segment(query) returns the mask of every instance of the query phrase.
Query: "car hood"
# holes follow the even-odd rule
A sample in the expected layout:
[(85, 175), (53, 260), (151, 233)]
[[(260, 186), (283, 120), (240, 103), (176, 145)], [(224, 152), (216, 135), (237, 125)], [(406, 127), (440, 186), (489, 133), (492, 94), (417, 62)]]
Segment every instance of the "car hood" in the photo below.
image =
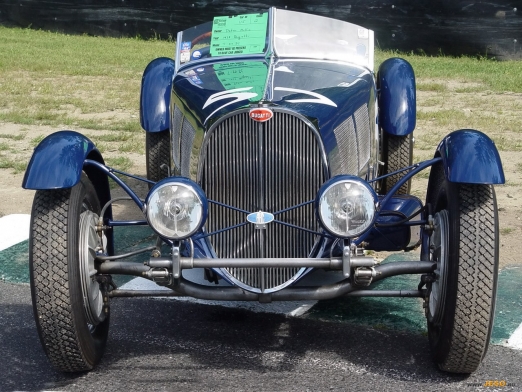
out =
[(278, 59), (271, 61), (261, 59), (255, 60), (208, 62), (181, 70), (175, 77), (173, 83), (174, 100), (182, 103), (205, 129), (213, 123), (230, 112), (244, 107), (262, 105), (279, 107), (289, 109), (305, 116), (322, 128), (342, 117), (348, 117), (363, 105), (367, 105), (374, 96), (374, 84), (372, 74), (365, 67), (330, 61), (287, 59)]

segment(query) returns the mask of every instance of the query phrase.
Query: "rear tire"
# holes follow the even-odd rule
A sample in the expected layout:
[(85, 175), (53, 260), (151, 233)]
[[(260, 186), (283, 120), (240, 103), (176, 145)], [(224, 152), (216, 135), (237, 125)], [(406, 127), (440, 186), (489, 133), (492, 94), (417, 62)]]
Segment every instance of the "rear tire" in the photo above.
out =
[(428, 285), (428, 295), (426, 311), (429, 338), (434, 360), (441, 370), (454, 373), (470, 373), (476, 370), (486, 354), (493, 324), (498, 270), (499, 247), (497, 203), (493, 186), (489, 185), (463, 184), (451, 183), (445, 178), (441, 163), (432, 168), (428, 189), (427, 202), (432, 203), (435, 222), (435, 229), (428, 239), (428, 249), (423, 249), (421, 254), (436, 262), (435, 281)]
[(164, 178), (168, 177), (171, 166), (171, 158), (170, 133), (168, 129), (160, 132), (146, 132), (146, 161), (147, 179), (156, 182)]
[[(412, 165), (413, 157), (413, 134), (409, 134), (405, 136), (399, 136), (388, 134), (383, 131), (383, 161), (385, 162), (384, 173), (390, 173)], [(404, 173), (399, 173), (388, 177), (383, 180), (381, 192), (384, 194), (388, 193), (391, 189), (404, 175)], [(409, 180), (399, 188), (396, 194), (410, 194), (411, 180)]]
[(36, 192), (32, 208), (30, 237), (29, 242), (30, 281), (34, 315), (43, 348), (54, 367), (58, 370), (66, 372), (75, 372), (91, 370), (101, 359), (107, 340), (109, 325), (108, 307), (104, 308), (102, 287), (95, 278), (94, 260), (96, 249), (100, 244), (94, 224), (100, 213), (100, 204), (92, 183), (84, 174), (80, 182), (72, 188), (52, 190), (40, 190)]

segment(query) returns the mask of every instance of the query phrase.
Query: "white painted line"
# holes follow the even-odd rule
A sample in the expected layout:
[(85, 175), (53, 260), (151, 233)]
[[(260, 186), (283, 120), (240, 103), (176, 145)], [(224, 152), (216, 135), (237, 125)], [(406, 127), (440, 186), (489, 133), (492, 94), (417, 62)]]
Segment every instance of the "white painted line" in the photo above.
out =
[(295, 309), (289, 313), (288, 312), (288, 316), (293, 317), (299, 317), (306, 313), (307, 312), (315, 305), (317, 301), (307, 301), (313, 303), (304, 304)]
[[(158, 297), (156, 298), (172, 299), (207, 305), (220, 306), (232, 308), (240, 308), (259, 313), (285, 314), (291, 317), (298, 317), (302, 315), (312, 307), (318, 301), (285, 301), (263, 304), (251, 301), (222, 301), (202, 300), (189, 297)], [(147, 279), (141, 278), (136, 278), (118, 288), (124, 290), (171, 290), (167, 288), (159, 286), (155, 283)]]
[(119, 287), (119, 289), (126, 290), (160, 290), (167, 291), (171, 289), (164, 287), (160, 286), (153, 282), (149, 280), (144, 278), (139, 277), (135, 278)]
[(28, 239), (29, 237), (30, 215), (26, 214), (12, 214), (0, 218), (0, 251), (10, 247)]
[(509, 339), (506, 345), (507, 346), (514, 349), (521, 350), (522, 350), (522, 322), (518, 327), (513, 333)]

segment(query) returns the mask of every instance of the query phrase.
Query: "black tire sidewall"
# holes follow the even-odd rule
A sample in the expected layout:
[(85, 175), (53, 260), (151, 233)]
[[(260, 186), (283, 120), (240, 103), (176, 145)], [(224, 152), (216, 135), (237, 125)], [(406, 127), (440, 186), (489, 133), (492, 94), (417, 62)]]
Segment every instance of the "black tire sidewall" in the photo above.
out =
[(29, 244), (30, 284), (34, 315), (39, 337), (43, 348), (53, 365), (60, 371), (75, 372), (91, 370), (99, 361), (103, 354), (107, 339), (110, 320), (110, 314), (92, 330), (89, 329), (83, 301), (81, 278), (79, 246), (79, 223), (83, 205), (95, 213), (100, 214), (100, 204), (95, 189), (86, 175), (82, 174), (81, 181), (70, 189), (37, 190), (32, 208)]
[[(440, 324), (436, 325), (428, 320), (428, 332), (433, 359), (443, 371), (469, 373), (476, 369), (486, 354), (493, 325), (498, 269), (498, 215), (494, 188), (486, 189), (487, 185), (479, 185), (451, 183), (447, 180), (441, 163), (432, 166), (428, 188), (427, 203), (431, 203), (433, 216), (439, 211), (446, 210), (448, 214), (448, 243), (446, 269), (446, 287), (444, 297), (440, 299), (445, 306)], [(477, 235), (470, 236), (468, 226), (471, 222), (472, 227), (480, 223), (470, 214), (470, 209), (479, 208), (479, 216), (486, 217), (481, 222), (494, 231), (493, 237), (489, 237), (488, 252), (492, 253), (493, 260), (479, 256), (478, 260), (470, 259), (471, 255), (462, 249), (469, 248), (469, 244), (474, 244), (476, 250), (482, 240)], [(470, 268), (470, 261), (475, 265), (479, 262), (483, 266), (482, 271), (491, 271), (483, 279), (492, 279), (492, 287), (490, 292), (483, 292), (478, 298), (475, 292), (476, 285), (487, 287)], [(487, 330), (482, 329), (473, 339), (467, 333), (476, 326), (466, 322), (477, 317), (489, 317)], [(470, 314), (463, 308), (465, 301), (470, 301)], [(471, 297), (465, 295), (466, 290), (471, 290)], [(482, 212), (481, 207), (490, 209)], [(487, 305), (489, 313), (484, 311)], [(485, 331), (487, 335), (479, 335)], [(427, 250), (423, 249), (423, 256)], [(475, 328), (482, 328), (483, 324)], [(462, 351), (465, 347), (466, 354)]]
[(79, 222), (84, 202), (90, 211), (100, 214), (101, 208), (96, 192), (92, 184), (85, 175), (82, 179), (79, 184), (71, 189), (69, 212), (67, 219), (67, 223), (70, 235), (68, 237), (68, 257), (69, 289), (72, 307), (72, 315), (76, 330), (78, 334), (79, 342), (86, 361), (93, 366), (98, 362), (103, 354), (107, 338), (110, 319), (108, 314), (104, 321), (97, 325), (92, 332), (89, 330), (87, 318), (85, 314), (83, 302), (83, 297), (81, 285), (79, 255)]
[[(446, 178), (440, 179), (439, 177), (438, 181), (441, 186), (437, 189), (431, 189), (433, 213), (446, 209), (448, 213), (449, 234), (448, 237), (448, 258), (446, 266), (447, 277), (446, 284), (445, 297), (441, 299), (444, 303), (444, 313), (440, 325), (436, 326), (428, 321), (428, 332), (432, 354), (436, 363), (440, 363), (444, 361), (450, 351), (451, 345), (451, 337), (454, 326), (457, 294), (458, 289), (460, 234), (459, 184), (449, 182)], [(444, 175), (439, 172), (434, 175)]]

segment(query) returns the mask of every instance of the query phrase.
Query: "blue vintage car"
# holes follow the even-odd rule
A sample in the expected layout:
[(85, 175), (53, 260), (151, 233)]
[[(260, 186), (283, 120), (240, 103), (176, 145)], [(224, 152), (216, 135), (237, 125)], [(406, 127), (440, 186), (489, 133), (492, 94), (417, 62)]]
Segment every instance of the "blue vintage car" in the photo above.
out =
[[(35, 318), (43, 347), (55, 368), (71, 372), (90, 370), (100, 361), (108, 336), (111, 297), (184, 296), (202, 299), (261, 302), (328, 299), (345, 296), (417, 297), (423, 298), (433, 359), (442, 370), (466, 374), (476, 370), (486, 353), (493, 321), (498, 264), (498, 218), (494, 185), (504, 183), (503, 169), (495, 144), (483, 133), (468, 128), (448, 134), (434, 150), (434, 159), (412, 164), (413, 133), (416, 121), (416, 92), (414, 72), (407, 60), (390, 57), (374, 72), (374, 39), (372, 30), (338, 20), (273, 8), (261, 13), (220, 17), (178, 33), (175, 58), (157, 58), (144, 70), (141, 93), (141, 124), (146, 134), (147, 178), (138, 178), (108, 167), (93, 142), (77, 132), (63, 131), (50, 135), (36, 147), (23, 181), (24, 188), (37, 190), (32, 210), (30, 244), (31, 286)], [(155, 244), (136, 251), (115, 254), (113, 227), (149, 226), (157, 236)], [(112, 218), (109, 178), (122, 188), (142, 211), (143, 219), (116, 220)], [(155, 282), (158, 290), (130, 291), (116, 287), (113, 275), (139, 276)], [(374, 289), (375, 282), (401, 274), (417, 275), (419, 284), (396, 291)], [(420, 259), (379, 263), (370, 251), (410, 251), (420, 247)], [(409, 193), (412, 176), (431, 169), (425, 203)], [(149, 191), (144, 201), (122, 179), (125, 175), (148, 183)], [(144, 265), (126, 259), (140, 252), (148, 255)], [(204, 283), (193, 279), (195, 270)]]

